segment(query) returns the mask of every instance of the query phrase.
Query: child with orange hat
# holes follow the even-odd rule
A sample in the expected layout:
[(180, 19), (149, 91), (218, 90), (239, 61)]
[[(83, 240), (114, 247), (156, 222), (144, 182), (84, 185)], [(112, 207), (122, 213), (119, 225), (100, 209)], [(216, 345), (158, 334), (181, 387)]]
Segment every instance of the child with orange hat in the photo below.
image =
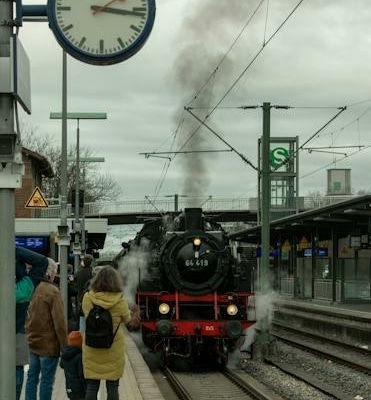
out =
[(82, 361), (82, 346), (83, 338), (80, 331), (71, 331), (68, 336), (68, 345), (62, 351), (60, 365), (64, 370), (65, 375), (66, 391), (67, 395), (70, 400), (84, 400), (86, 389), (86, 383), (83, 372)]

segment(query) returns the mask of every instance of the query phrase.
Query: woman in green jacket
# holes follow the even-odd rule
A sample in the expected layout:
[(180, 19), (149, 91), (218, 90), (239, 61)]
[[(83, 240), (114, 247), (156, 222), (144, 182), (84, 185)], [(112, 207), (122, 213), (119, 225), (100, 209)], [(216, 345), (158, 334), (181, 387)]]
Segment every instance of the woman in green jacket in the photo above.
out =
[[(97, 400), (97, 396), (100, 384), (100, 380), (106, 380), (107, 400), (119, 400), (118, 390), (119, 381), (123, 374), (125, 362), (125, 350), (124, 333), (122, 329), (118, 329), (111, 348), (95, 348), (87, 346), (84, 339), (83, 348), (83, 367), (85, 379), (87, 379), (87, 388), (85, 400)], [(130, 322), (131, 316), (126, 299), (123, 296), (123, 286), (121, 278), (118, 272), (112, 266), (104, 266), (91, 281), (89, 290), (84, 296), (82, 302), (82, 308), (86, 319), (94, 304), (98, 305), (109, 310), (112, 316), (114, 332), (121, 323), (126, 324)]]

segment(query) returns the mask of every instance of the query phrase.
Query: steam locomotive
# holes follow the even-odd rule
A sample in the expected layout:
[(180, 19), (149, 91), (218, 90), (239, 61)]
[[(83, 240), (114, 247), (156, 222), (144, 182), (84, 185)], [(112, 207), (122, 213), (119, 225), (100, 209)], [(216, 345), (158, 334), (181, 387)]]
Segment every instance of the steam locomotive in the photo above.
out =
[(226, 234), (221, 225), (205, 217), (201, 208), (186, 208), (184, 212), (165, 215), (162, 219), (155, 219), (145, 222), (130, 247), (145, 253), (147, 262), (143, 263), (148, 269), (141, 268), (136, 294), (136, 303), (140, 310), (142, 339), (145, 345), (154, 352), (160, 352), (164, 365), (175, 366), (180, 363), (192, 365), (199, 361), (206, 359), (223, 368), (228, 360), (228, 356), (243, 340), (245, 330), (255, 323), (254, 296), (250, 289), (250, 280), (247, 271), (241, 271), (241, 267), (234, 256)]

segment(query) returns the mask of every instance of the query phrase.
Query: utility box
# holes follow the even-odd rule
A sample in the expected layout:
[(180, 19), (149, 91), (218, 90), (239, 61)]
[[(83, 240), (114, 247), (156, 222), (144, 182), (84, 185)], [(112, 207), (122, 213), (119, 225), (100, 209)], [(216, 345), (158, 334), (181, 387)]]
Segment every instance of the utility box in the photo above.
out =
[(9, 57), (0, 57), (0, 93), (11, 93), (21, 105), (27, 114), (31, 114), (31, 112), (30, 63), (29, 59), (20, 41), (16, 35), (12, 35), (10, 39), (10, 53)]
[(327, 196), (346, 195), (351, 195), (351, 169), (327, 169)]

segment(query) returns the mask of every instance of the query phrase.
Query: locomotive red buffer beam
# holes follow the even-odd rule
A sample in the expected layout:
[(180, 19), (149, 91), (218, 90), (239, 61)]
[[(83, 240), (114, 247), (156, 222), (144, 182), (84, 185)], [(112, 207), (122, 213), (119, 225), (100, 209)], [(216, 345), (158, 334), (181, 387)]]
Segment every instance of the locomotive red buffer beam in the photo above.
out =
[(242, 335), (244, 330), (255, 324), (254, 297), (251, 293), (225, 294), (211, 293), (206, 295), (194, 296), (187, 295), (177, 292), (173, 294), (163, 293), (142, 292), (137, 296), (138, 304), (141, 310), (141, 323), (143, 328), (155, 335), (164, 338), (180, 338), (190, 336), (215, 338), (236, 339)]
[(236, 339), (242, 335), (244, 330), (250, 327), (254, 323), (250, 322), (242, 322), (237, 320), (221, 321), (181, 321), (167, 320), (163, 319), (158, 321), (142, 321), (142, 326), (153, 332), (157, 332), (158, 336), (173, 338), (187, 336), (202, 336), (204, 337)]

